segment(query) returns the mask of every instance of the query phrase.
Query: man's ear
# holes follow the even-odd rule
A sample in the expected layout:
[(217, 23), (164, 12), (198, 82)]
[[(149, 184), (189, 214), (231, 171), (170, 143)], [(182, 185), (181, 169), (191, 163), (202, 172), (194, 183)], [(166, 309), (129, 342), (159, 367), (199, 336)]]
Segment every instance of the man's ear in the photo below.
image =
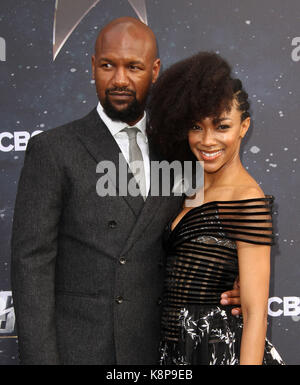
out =
[(153, 64), (152, 75), (152, 83), (155, 83), (159, 75), (160, 70), (161, 66), (161, 62), (159, 58), (155, 59), (155, 60)]
[(95, 80), (95, 64), (96, 58), (95, 60), (95, 55), (93, 55), (92, 58), (92, 79)]

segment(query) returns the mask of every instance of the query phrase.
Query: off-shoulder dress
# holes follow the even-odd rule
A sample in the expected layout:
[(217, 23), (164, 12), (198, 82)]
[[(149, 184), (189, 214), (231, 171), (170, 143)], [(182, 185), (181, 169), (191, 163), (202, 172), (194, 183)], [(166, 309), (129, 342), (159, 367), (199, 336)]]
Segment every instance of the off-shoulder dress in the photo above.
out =
[[(238, 275), (238, 261), (236, 241), (240, 241), (253, 244), (272, 245), (274, 239), (272, 221), (272, 206), (274, 198), (270, 195), (263, 198), (229, 201), (213, 201), (191, 209), (183, 216), (172, 232), (171, 227), (172, 219), (167, 226), (165, 237), (167, 252), (161, 331), (160, 356), (160, 365), (235, 365), (239, 364), (240, 349), (243, 326), (242, 316), (233, 316), (231, 312), (232, 306), (221, 306), (219, 302), (221, 293), (232, 289), (235, 280)], [(263, 364), (285, 364), (278, 352), (268, 339), (266, 339)]]

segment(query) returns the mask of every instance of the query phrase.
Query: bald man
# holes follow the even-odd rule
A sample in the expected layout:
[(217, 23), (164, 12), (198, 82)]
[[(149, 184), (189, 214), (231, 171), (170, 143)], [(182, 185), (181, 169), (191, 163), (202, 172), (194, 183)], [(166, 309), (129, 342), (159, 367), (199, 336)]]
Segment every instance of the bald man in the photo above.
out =
[[(99, 104), (84, 118), (40, 134), (29, 141), (19, 183), (15, 209), (12, 240), (12, 286), (18, 333), (21, 364), (125, 364), (136, 365), (157, 363), (160, 325), (160, 313), (163, 278), (164, 254), (162, 238), (165, 225), (180, 209), (183, 197), (151, 195), (150, 161), (159, 160), (147, 138), (145, 106), (149, 90), (158, 77), (160, 66), (154, 33), (145, 25), (134, 18), (120, 18), (109, 23), (100, 33), (97, 39), (92, 64)], [(143, 177), (134, 175), (127, 166), (128, 177), (138, 181), (138, 194), (121, 196), (119, 182), (119, 163), (131, 164), (134, 157), (142, 159)], [(108, 180), (116, 193), (101, 196), (97, 187), (100, 177), (105, 176), (103, 169), (97, 167), (103, 161), (116, 165), (116, 180)]]

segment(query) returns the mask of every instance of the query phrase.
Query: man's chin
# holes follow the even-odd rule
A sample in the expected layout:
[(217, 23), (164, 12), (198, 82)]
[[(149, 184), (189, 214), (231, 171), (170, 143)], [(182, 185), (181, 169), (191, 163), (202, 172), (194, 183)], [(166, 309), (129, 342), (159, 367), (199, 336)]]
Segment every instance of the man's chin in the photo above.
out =
[(110, 95), (108, 98), (110, 104), (115, 107), (124, 105), (128, 107), (132, 102), (133, 104), (133, 98), (132, 96), (122, 95)]
[(123, 103), (116, 103), (115, 101), (113, 104), (111, 99), (106, 99), (103, 105), (104, 110), (106, 113), (112, 120), (117, 121), (132, 122), (138, 120), (142, 115), (144, 110), (140, 104), (136, 103), (128, 103), (124, 101)]
[(128, 110), (130, 107), (130, 103), (120, 101), (122, 102), (115, 103), (111, 103), (109, 108), (117, 113), (121, 113)]

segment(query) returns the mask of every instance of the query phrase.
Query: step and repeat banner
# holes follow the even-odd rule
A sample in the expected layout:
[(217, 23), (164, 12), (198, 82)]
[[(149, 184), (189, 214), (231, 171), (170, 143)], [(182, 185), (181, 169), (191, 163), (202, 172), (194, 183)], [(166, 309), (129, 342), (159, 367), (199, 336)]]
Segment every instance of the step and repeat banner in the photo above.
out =
[(84, 116), (96, 105), (97, 99), (91, 71), (91, 57), (95, 40), (100, 29), (112, 19), (122, 16), (133, 16), (148, 24), (153, 30), (157, 38), (161, 60), (164, 68), (177, 61), (202, 50), (214, 51), (226, 58), (233, 67), (234, 72), (243, 82), (251, 98), (253, 123), (241, 150), (243, 164), (260, 184), (265, 193), (274, 195), (276, 200), (274, 217), (277, 243), (272, 252), (272, 275), (270, 288), (268, 336), (278, 349), (287, 364), (300, 364), (300, 266), (299, 262), (300, 218), (299, 142), (300, 62), (300, 0), (250, 0), (57, 0), (14, 0), (0, 2), (0, 117), (0, 340), (0, 364), (18, 364), (18, 344), (10, 282), (10, 242), (14, 205), (18, 181), (24, 158), (24, 153), (29, 138), (44, 131)]

